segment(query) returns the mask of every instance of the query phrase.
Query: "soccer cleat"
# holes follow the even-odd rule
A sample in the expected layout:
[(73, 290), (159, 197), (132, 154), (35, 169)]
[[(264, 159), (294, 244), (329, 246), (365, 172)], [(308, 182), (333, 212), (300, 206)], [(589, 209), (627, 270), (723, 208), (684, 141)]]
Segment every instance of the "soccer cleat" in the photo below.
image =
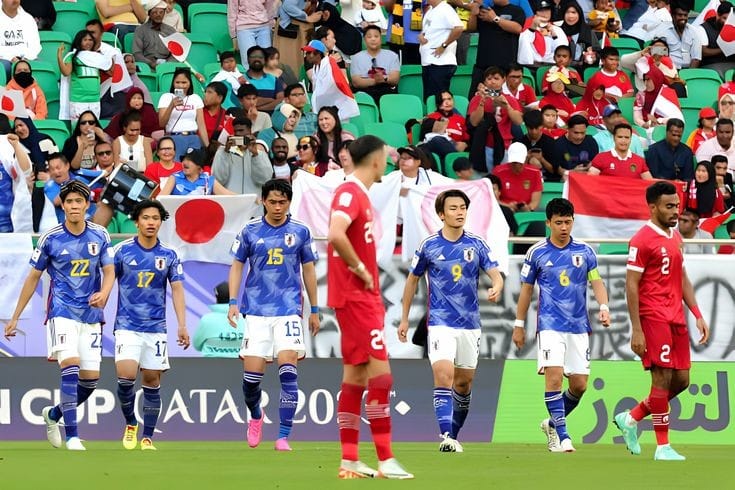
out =
[(153, 444), (151, 439), (147, 437), (145, 437), (140, 440), (141, 450), (145, 451), (148, 450), (156, 451), (157, 449)]
[(292, 451), (292, 449), (289, 444), (287, 438), (283, 437), (276, 440), (275, 445), (275, 450), (278, 451)]
[(124, 448), (128, 450), (132, 450), (136, 448), (137, 444), (137, 438), (138, 424), (134, 425), (127, 425), (126, 424), (122, 441)]
[(341, 479), (349, 479), (372, 478), (377, 476), (378, 472), (360, 461), (352, 461), (343, 459), (340, 465), (338, 477)]
[(558, 446), (551, 450), (552, 452), (561, 453), (565, 453), (575, 452), (575, 448), (573, 447), (572, 442), (570, 438), (567, 438), (560, 441)]
[(77, 451), (85, 451), (86, 449), (82, 443), (80, 438), (78, 437), (70, 437), (66, 442), (66, 447), (68, 450)]
[(666, 444), (667, 445), (657, 446), (654, 457), (654, 460), (669, 461), (682, 461), (686, 460), (686, 457), (677, 453), (670, 445)]
[(406, 471), (395, 458), (390, 458), (386, 460), (379, 462), (378, 472), (377, 477), (379, 478), (404, 480), (405, 479), (413, 479), (414, 475)]
[(641, 455), (641, 448), (638, 439), (636, 426), (631, 426), (627, 425), (626, 420), (628, 412), (622, 412), (614, 416), (614, 423), (622, 433), (627, 449), (634, 455)]
[(460, 453), (464, 451), (460, 443), (449, 435), (449, 433), (445, 433), (441, 435), (442, 441), (439, 446), (439, 452), (456, 452)]
[(54, 420), (50, 418), (50, 412), (53, 408), (53, 406), (49, 406), (42, 409), (42, 416), (45, 423), (46, 424), (47, 438), (49, 442), (54, 448), (58, 448), (62, 447), (63, 443), (58, 421), (54, 421)]
[(550, 419), (546, 418), (541, 422), (540, 427), (545, 434), (547, 438), (547, 446), (549, 451), (554, 452), (559, 452), (560, 442), (558, 435), (555, 428), (550, 425)]
[(261, 441), (262, 437), (262, 433), (263, 417), (259, 419), (251, 419), (248, 423), (247, 433), (247, 437), (248, 445), (252, 448), (257, 447)]

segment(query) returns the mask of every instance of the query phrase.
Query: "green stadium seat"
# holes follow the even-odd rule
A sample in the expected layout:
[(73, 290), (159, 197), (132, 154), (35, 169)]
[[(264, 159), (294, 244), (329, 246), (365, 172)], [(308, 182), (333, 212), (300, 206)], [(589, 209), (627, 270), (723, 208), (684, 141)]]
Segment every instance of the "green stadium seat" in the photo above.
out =
[(187, 33), (185, 35), (192, 43), (189, 53), (186, 60), (199, 72), (203, 72), (206, 65), (217, 61), (217, 52), (212, 41), (212, 37), (206, 33), (198, 32), (200, 33)]
[(138, 73), (153, 73), (153, 72), (150, 66), (146, 63), (140, 62), (136, 62), (136, 65)]
[(535, 80), (529, 68), (525, 67), (523, 67), (523, 83), (524, 83), (532, 87), (535, 91), (537, 90)]
[(479, 37), (477, 33), (472, 33), (470, 36), (470, 44), (467, 55), (466, 66), (474, 66), (476, 61), (478, 44), (478, 37)]
[(417, 96), (421, 100), (423, 100), (423, 91), (422, 70), (420, 65), (401, 65), (400, 76), (398, 87), (398, 93), (403, 94), (408, 94)]
[(396, 148), (408, 145), (408, 140), (404, 126), (402, 124), (394, 122), (381, 122), (377, 123), (370, 123), (366, 124), (363, 134), (368, 134), (376, 136), (384, 140), (389, 145)]
[(444, 168), (445, 172), (444, 175), (451, 178), (456, 179), (458, 178), (457, 175), (453, 169), (453, 165), (454, 161), (458, 158), (463, 157), (469, 158), (469, 152), (453, 152), (445, 155)]
[(138, 77), (146, 86), (150, 92), (154, 91), (158, 91), (158, 78), (156, 74), (151, 72), (138, 72)]
[(365, 135), (365, 125), (378, 122), (379, 120), (379, 111), (372, 96), (364, 92), (356, 92), (354, 95), (360, 111), (360, 116), (351, 119), (350, 122), (354, 123), (359, 129), (361, 134)]
[(564, 187), (564, 183), (560, 182), (544, 182), (543, 187), (543, 191), (562, 193)]
[(86, 22), (97, 17), (96, 9), (93, 16), (89, 11), (88, 6), (84, 4), (79, 5), (76, 3), (58, 2), (54, 2), (54, 7), (56, 11), (57, 15), (56, 21), (51, 30), (58, 32), (65, 32), (73, 39), (78, 32), (85, 29)]
[(33, 72), (33, 76), (48, 100), (59, 99), (59, 85), (60, 75), (59, 68), (57, 63), (51, 63), (44, 61), (36, 60), (30, 62)]
[(628, 255), (628, 243), (600, 243), (598, 250), (598, 255)]
[(617, 104), (620, 109), (623, 116), (629, 123), (633, 124), (633, 108), (635, 101), (635, 97), (627, 97), (623, 98), (619, 98)]
[(230, 37), (227, 20), (227, 6), (223, 4), (211, 4), (204, 3), (190, 5), (188, 10), (189, 32), (193, 34), (208, 34), (217, 52), (233, 51), (233, 43)]
[(708, 79), (716, 81), (722, 84), (722, 80), (718, 72), (714, 70), (706, 68), (684, 68), (679, 71), (679, 77), (682, 79), (687, 81), (697, 79)]
[(152, 101), (153, 106), (157, 111), (158, 107), (158, 103), (160, 98), (163, 93), (169, 93), (166, 91), (167, 92), (154, 91), (156, 92), (152, 91), (150, 93)]
[(124, 46), (120, 45), (120, 42), (117, 36), (112, 32), (103, 32), (102, 37), (102, 42), (110, 45), (111, 46), (116, 47), (122, 51)]
[(119, 233), (128, 234), (137, 234), (137, 227), (134, 221), (133, 221), (125, 215), (120, 212), (116, 212), (114, 220), (116, 221)]
[(593, 126), (588, 126), (586, 132), (587, 135), (593, 136), (599, 132), (599, 130), (597, 127)]
[(733, 81), (733, 77), (735, 76), (735, 68), (731, 68), (726, 71), (723, 78), (724, 83), (725, 82), (729, 82)]
[(57, 98), (52, 100), (47, 99), (47, 106), (48, 114), (47, 119), (58, 119), (59, 115), (60, 107), (60, 102), (57, 95)]
[(65, 122), (52, 119), (47, 119), (45, 120), (35, 120), (34, 123), (36, 126), (40, 133), (46, 134), (53, 139), (59, 149), (61, 149), (68, 138), (69, 138), (70, 134), (69, 130)]
[(666, 125), (659, 125), (654, 127), (651, 138), (653, 142), (657, 142), (662, 140), (665, 138), (666, 134)]
[(127, 33), (124, 37), (124, 52), (128, 53), (132, 53), (133, 51), (133, 47), (134, 33)]
[(341, 124), (343, 131), (347, 131), (353, 135), (357, 138), (361, 136), (360, 130), (358, 126), (355, 124), (351, 122), (343, 122)]
[(41, 51), (38, 56), (36, 61), (43, 61), (57, 65), (57, 52), (59, 45), (63, 42), (67, 51), (70, 47), (73, 39), (66, 32), (48, 31), (40, 31), (39, 33), (41, 45)]
[(514, 216), (518, 225), (517, 236), (522, 236), (532, 222), (540, 222), (545, 223), (546, 219), (546, 216), (544, 212), (536, 211), (531, 211), (529, 212), (516, 212)]
[[(472, 71), (473, 67), (468, 65), (462, 65), (457, 67), (457, 69), (450, 82), (450, 90), (452, 94), (463, 95), (465, 96), (469, 94), (472, 80)], [(423, 100), (422, 96), (421, 100)]]
[(424, 107), (421, 99), (413, 95), (405, 94), (385, 94), (381, 99), (380, 112), (381, 120), (385, 122), (390, 121), (404, 124), (411, 119), (422, 119), (424, 115)]

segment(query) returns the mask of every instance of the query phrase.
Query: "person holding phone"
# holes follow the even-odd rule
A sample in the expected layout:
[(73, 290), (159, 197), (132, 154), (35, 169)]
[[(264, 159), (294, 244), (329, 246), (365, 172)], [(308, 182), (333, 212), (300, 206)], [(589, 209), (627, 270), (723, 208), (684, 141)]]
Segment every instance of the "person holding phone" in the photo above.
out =
[(205, 148), (210, 144), (203, 113), (204, 104), (200, 96), (193, 93), (193, 87), (191, 71), (187, 68), (179, 68), (174, 73), (169, 92), (161, 95), (158, 106), (159, 125), (165, 128), (165, 133), (173, 138), (180, 158), (190, 149)]

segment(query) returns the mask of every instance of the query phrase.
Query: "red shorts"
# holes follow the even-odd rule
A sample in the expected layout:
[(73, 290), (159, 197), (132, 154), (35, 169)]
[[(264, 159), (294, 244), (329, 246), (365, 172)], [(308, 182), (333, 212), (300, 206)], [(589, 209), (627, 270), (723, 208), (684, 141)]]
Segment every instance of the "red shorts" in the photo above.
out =
[(387, 360), (388, 356), (383, 337), (384, 327), (385, 309), (382, 302), (361, 302), (349, 301), (341, 308), (335, 308), (335, 312), (341, 333), (341, 345), (343, 364), (352, 365), (359, 365), (367, 363), (370, 357), (380, 360)]
[(648, 321), (641, 319), (642, 329), (646, 343), (646, 351), (642, 360), (644, 368), (649, 369), (654, 365), (661, 367), (679, 370), (690, 369), (691, 365), (690, 354), (690, 342), (688, 330), (686, 325), (674, 324), (658, 321)]

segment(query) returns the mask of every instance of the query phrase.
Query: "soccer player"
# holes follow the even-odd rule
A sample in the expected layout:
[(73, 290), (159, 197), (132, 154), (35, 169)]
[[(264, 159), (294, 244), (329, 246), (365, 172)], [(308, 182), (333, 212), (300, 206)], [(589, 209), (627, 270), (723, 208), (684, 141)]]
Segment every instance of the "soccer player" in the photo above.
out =
[(65, 221), (40, 236), (30, 261), (31, 269), (23, 285), (14, 313), (5, 328), (5, 336), (9, 338), (16, 335), (18, 318), (33, 295), (44, 269), (51, 277), (47, 310), (47, 323), (48, 359), (57, 361), (61, 369), (60, 404), (42, 409), (49, 442), (55, 447), (61, 447), (63, 442), (58, 423), (63, 416), (66, 436), (66, 448), (70, 450), (85, 450), (77, 432), (77, 406), (87, 400), (97, 386), (101, 360), (103, 310), (114, 283), (113, 249), (109, 247), (110, 237), (105, 228), (84, 220), (89, 206), (90, 190), (84, 183), (73, 180), (63, 184), (59, 195), (65, 215)]
[(262, 437), (263, 414), (260, 406), (261, 396), (261, 383), (267, 362), (277, 358), (281, 388), (279, 407), (280, 427), (275, 446), (276, 451), (292, 451), (288, 441), (298, 401), (297, 362), (306, 355), (302, 324), (303, 286), (306, 290), (311, 308), (308, 323), (311, 334), (316, 335), (320, 326), (315, 263), (318, 258), (309, 227), (291, 217), (288, 211), (292, 198), (292, 189), (289, 183), (281, 179), (273, 179), (263, 185), (261, 194), (265, 212), (264, 216), (250, 221), (239, 234), (231, 247), (231, 254), (234, 258), (229, 274), (230, 305), (228, 315), (230, 325), (237, 329), (238, 301), (235, 297), (240, 289), (244, 264), (248, 262), (249, 268), (239, 310), (247, 320), (247, 327), (239, 355), (243, 360), (243, 390), (245, 402), (251, 416), (247, 430), (247, 440), (250, 447), (258, 447)]
[(190, 341), (185, 323), (184, 280), (183, 269), (176, 251), (162, 244), (157, 238), (162, 222), (168, 218), (168, 213), (160, 202), (152, 200), (143, 200), (134, 207), (131, 217), (137, 227), (137, 236), (123, 241), (114, 247), (115, 254), (114, 263), (118, 286), (118, 300), (115, 327), (115, 357), (118, 387), (117, 394), (126, 424), (122, 441), (124, 447), (129, 450), (136, 449), (138, 424), (134, 411), (135, 399), (134, 385), (140, 368), (143, 392), (143, 436), (140, 442), (142, 450), (157, 450), (151, 441), (161, 409), (160, 384), (162, 372), (169, 369), (166, 322), (166, 284), (170, 284), (174, 308), (178, 322), (177, 343), (185, 349), (189, 347)]
[[(368, 194), (369, 187), (380, 180), (386, 167), (386, 148), (383, 140), (371, 135), (366, 135), (352, 142), (349, 149), (355, 169), (336, 190), (331, 205), (328, 239), (328, 305), (334, 309), (341, 332), (341, 347), (344, 369), (338, 408), (338, 422), (342, 452), (342, 459), (338, 475), (341, 479), (376, 477), (399, 479), (414, 478), (394, 458), (391, 445), (391, 424), (389, 400), (393, 382), (383, 335), (385, 310), (380, 293), (376, 249), (373, 233), (374, 212)], [(358, 459), (358, 449), (361, 405), (363, 394), (367, 387), (365, 407), (379, 462), (377, 472)]]
[[(607, 291), (597, 268), (597, 259), (593, 250), (586, 243), (573, 239), (571, 235), (574, 221), (574, 209), (571, 202), (562, 198), (554, 198), (546, 206), (546, 224), (550, 229), (550, 237), (538, 242), (528, 250), (521, 272), (521, 286), (512, 338), (518, 349), (522, 348), (525, 342), (525, 322), (535, 283), (539, 285), (537, 328), (537, 359), (538, 373), (545, 376), (545, 403), (550, 417), (541, 422), (541, 430), (546, 434), (549, 452), (575, 452), (574, 448), (566, 427), (566, 416), (576, 408), (586, 389), (590, 370), (589, 353), (589, 337), (591, 330), (587, 309), (587, 283), (591, 283), (595, 298), (599, 305), (598, 319), (604, 327), (609, 327), (610, 321)], [(568, 389), (562, 392), (564, 375), (569, 378)]]
[(463, 448), (456, 438), (468, 414), (471, 397), (471, 387), (478, 361), (481, 331), (478, 292), (479, 279), (482, 271), (490, 277), (493, 286), (487, 291), (489, 301), (498, 301), (504, 282), (489, 247), (483, 239), (463, 230), (470, 200), (462, 190), (452, 189), (440, 193), (435, 200), (435, 210), (443, 222), (441, 230), (425, 239), (415, 253), (402, 297), (402, 315), (397, 334), (401, 342), (407, 341), (409, 311), (420, 277), (426, 272), (429, 296), (428, 337), (428, 353), (432, 368), (434, 381), (433, 404), (442, 440), (438, 449), (443, 452), (462, 452)]
[(699, 344), (705, 344), (709, 336), (709, 329), (697, 305), (692, 285), (683, 266), (682, 239), (676, 228), (678, 220), (680, 200), (674, 185), (661, 180), (648, 187), (646, 196), (651, 218), (630, 240), (626, 279), (627, 303), (632, 326), (631, 345), (633, 352), (641, 358), (644, 368), (651, 371), (650, 395), (630, 411), (616, 414), (613, 421), (621, 431), (628, 449), (634, 455), (640, 454), (641, 450), (637, 435), (637, 423), (651, 413), (657, 444), (654, 460), (685, 460), (669, 444), (668, 436), (669, 422), (669, 401), (687, 388), (689, 384), (690, 355), (689, 336), (682, 304), (682, 299), (696, 319), (696, 326), (700, 334)]

